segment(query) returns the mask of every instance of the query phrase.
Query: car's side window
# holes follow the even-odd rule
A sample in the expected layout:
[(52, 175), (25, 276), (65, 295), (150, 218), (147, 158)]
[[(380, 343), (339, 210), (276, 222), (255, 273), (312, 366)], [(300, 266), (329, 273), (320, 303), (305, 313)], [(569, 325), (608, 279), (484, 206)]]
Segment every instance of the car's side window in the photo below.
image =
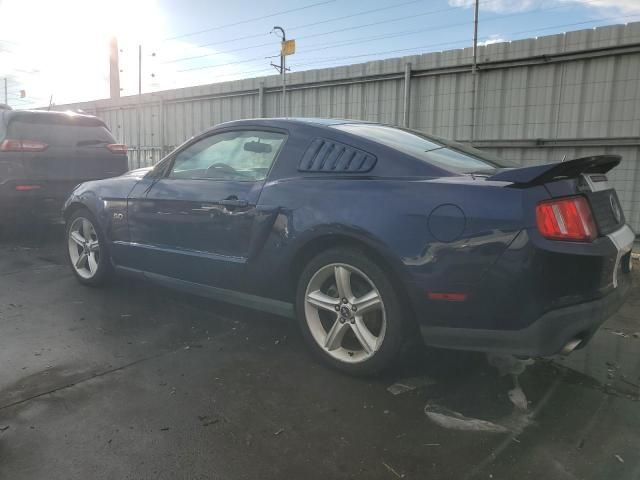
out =
[(168, 177), (179, 179), (200, 179), (256, 181), (265, 179), (268, 172), (286, 137), (283, 133), (243, 130), (218, 133), (204, 138), (191, 145), (177, 154)]

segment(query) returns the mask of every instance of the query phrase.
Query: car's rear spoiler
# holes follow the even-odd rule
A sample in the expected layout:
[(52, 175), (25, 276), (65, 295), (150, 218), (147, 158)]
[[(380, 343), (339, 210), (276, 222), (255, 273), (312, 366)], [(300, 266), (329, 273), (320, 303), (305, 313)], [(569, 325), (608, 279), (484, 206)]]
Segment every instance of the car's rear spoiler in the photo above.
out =
[(585, 157), (564, 162), (533, 166), (529, 167), (506, 169), (500, 171), (488, 179), (491, 180), (509, 182), (520, 185), (536, 185), (543, 184), (550, 181), (563, 178), (572, 178), (584, 173), (605, 173), (615, 167), (620, 163), (621, 159), (620, 155), (599, 155), (595, 156)]

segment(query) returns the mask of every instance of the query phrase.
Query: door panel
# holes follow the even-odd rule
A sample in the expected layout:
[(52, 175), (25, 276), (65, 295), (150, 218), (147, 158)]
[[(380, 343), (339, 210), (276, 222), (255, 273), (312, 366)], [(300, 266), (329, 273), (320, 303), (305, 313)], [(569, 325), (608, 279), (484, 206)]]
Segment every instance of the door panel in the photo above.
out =
[[(229, 182), (162, 179), (155, 184), (144, 198), (129, 201), (130, 234), (132, 243), (145, 246), (139, 247), (142, 263), (137, 268), (194, 282), (215, 285), (223, 285), (234, 280), (241, 272), (247, 257), (256, 209), (256, 204), (262, 184), (251, 182)], [(246, 206), (237, 207), (224, 205), (220, 202), (231, 197), (246, 200)]]
[(184, 280), (231, 289), (240, 289), (257, 217), (263, 214), (256, 208), (266, 174), (285, 139), (283, 134), (249, 131), (232, 131), (211, 135), (195, 141), (176, 154), (172, 166), (164, 177), (155, 181), (145, 179), (134, 189), (128, 203), (128, 212), (131, 252), (127, 266)]

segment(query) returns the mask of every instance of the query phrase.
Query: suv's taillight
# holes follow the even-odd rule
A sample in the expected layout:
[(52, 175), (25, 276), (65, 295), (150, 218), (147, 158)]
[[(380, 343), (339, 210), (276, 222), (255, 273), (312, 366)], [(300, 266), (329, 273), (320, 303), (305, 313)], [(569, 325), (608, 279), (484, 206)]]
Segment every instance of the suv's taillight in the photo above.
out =
[(0, 151), (9, 152), (37, 152), (44, 151), (48, 146), (48, 144), (39, 141), (31, 140), (5, 139), (0, 145)]
[(108, 150), (115, 154), (127, 154), (128, 149), (126, 144), (109, 144), (105, 146)]
[(538, 229), (543, 236), (547, 239), (586, 242), (591, 241), (597, 237), (596, 227), (589, 204), (585, 198), (580, 196), (556, 199), (542, 202), (537, 205), (536, 210), (536, 220)]

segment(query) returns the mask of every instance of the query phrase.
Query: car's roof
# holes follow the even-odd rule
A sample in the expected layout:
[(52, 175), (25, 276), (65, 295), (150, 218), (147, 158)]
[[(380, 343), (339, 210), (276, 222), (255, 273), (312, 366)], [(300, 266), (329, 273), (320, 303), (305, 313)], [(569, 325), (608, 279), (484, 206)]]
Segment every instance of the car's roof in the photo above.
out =
[(4, 110), (0, 112), (3, 113), (7, 121), (19, 119), (38, 119), (45, 122), (51, 121), (56, 122), (56, 120), (61, 121), (68, 120), (77, 124), (104, 125), (104, 122), (96, 116), (68, 111), (29, 110)]
[(359, 120), (345, 119), (313, 118), (315, 117), (288, 117), (286, 118), (260, 118), (237, 120), (223, 123), (212, 128), (217, 128), (223, 126), (261, 125), (263, 126), (282, 127), (289, 125), (307, 125), (321, 127), (325, 127), (346, 124), (362, 124), (373, 123)]
[(347, 119), (332, 119), (328, 118), (306, 117), (296, 117), (292, 118), (279, 118), (275, 120), (280, 120), (298, 123), (314, 124), (327, 126), (344, 124), (365, 123), (372, 123), (359, 120)]

